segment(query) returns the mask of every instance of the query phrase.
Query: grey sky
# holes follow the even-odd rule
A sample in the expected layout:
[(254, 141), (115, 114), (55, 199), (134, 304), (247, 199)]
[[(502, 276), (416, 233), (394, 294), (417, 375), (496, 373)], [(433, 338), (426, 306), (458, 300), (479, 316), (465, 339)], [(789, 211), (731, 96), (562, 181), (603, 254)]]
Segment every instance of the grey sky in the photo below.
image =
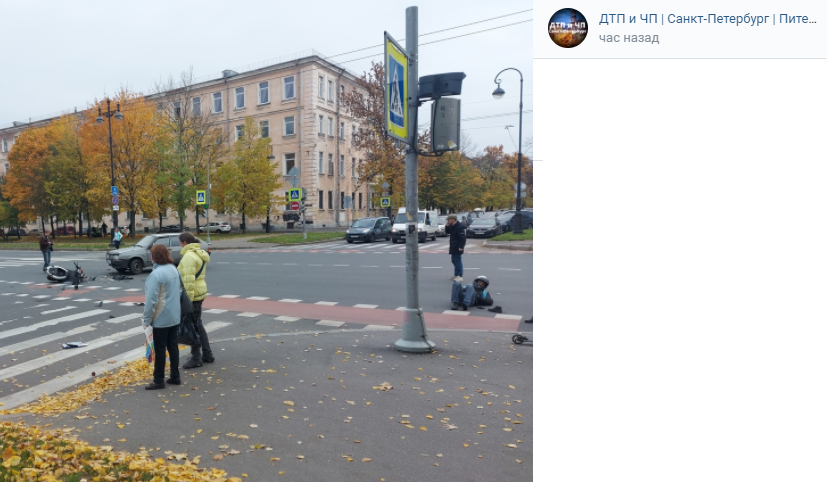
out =
[[(124, 86), (146, 94), (155, 81), (191, 68), (199, 81), (218, 76), (223, 69), (242, 71), (278, 58), (313, 49), (327, 57), (371, 46), (376, 48), (332, 58), (358, 75), (369, 69), (371, 60), (381, 62), (383, 30), (399, 40), (405, 37), (405, 8), (419, 6), (420, 57), (419, 76), (460, 70), (468, 74), (463, 85), (462, 119), (510, 113), (514, 115), (462, 121), (462, 126), (481, 150), (483, 146), (502, 144), (508, 152), (516, 151), (519, 102), (519, 75), (511, 70), (502, 75), (502, 87), (508, 92), (502, 100), (493, 101), (494, 75), (508, 67), (518, 68), (524, 75), (524, 111), (533, 110), (532, 41), (531, 2), (421, 0), (417, 2), (335, 2), (331, 1), (293, 2), (240, 0), (228, 1), (149, 1), (119, 2), (92, 0), (46, 1), (0, 0), (0, 42), (3, 58), (0, 80), (0, 126), (86, 106), (93, 100)], [(523, 141), (532, 137), (532, 113), (524, 114)], [(530, 11), (431, 35), (427, 33), (524, 11)], [(432, 41), (476, 32), (518, 22), (522, 23), (428, 45)], [(427, 123), (426, 110), (421, 109), (419, 124)], [(504, 125), (514, 125), (509, 137)], [(348, 62), (374, 53), (375, 57)]]

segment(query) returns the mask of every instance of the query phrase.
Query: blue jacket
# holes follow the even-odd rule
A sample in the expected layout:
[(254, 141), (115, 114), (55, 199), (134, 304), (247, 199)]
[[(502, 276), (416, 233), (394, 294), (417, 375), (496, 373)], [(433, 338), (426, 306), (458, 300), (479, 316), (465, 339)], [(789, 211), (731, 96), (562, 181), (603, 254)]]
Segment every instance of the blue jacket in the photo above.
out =
[(179, 274), (173, 263), (163, 265), (156, 265), (152, 272), (147, 278), (145, 284), (145, 292), (146, 296), (143, 322), (145, 326), (151, 325), (156, 328), (164, 328), (179, 325), (181, 316), (180, 303), (180, 287)]

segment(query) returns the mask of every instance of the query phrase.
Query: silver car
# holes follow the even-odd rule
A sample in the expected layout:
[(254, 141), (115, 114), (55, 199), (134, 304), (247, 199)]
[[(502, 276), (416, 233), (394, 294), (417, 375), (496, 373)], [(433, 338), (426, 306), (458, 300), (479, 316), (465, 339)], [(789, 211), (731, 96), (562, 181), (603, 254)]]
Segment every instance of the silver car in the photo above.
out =
[[(176, 266), (181, 258), (181, 248), (178, 238), (180, 233), (149, 234), (131, 246), (108, 251), (106, 257), (107, 263), (120, 272), (130, 272), (135, 275), (143, 272), (145, 268), (152, 266), (150, 248), (157, 244), (162, 244), (168, 248)], [(203, 241), (196, 237), (196, 239), (200, 244), (202, 249), (210, 253), (208, 245)]]

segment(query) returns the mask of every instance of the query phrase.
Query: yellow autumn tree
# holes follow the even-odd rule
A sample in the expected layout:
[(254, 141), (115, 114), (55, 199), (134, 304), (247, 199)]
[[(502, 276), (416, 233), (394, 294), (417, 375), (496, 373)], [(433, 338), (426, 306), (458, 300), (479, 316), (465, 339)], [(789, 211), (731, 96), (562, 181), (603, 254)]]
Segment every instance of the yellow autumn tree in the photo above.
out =
[(23, 130), (9, 153), (8, 158), (10, 167), (7, 175), (3, 194), (9, 201), (10, 205), (18, 210), (19, 220), (31, 223), (41, 216), (41, 227), (45, 231), (45, 219), (50, 218), (54, 210), (53, 202), (46, 188), (46, 183), (49, 178), (49, 161), (52, 156), (50, 146), (54, 140), (52, 131), (47, 127), (36, 127)]

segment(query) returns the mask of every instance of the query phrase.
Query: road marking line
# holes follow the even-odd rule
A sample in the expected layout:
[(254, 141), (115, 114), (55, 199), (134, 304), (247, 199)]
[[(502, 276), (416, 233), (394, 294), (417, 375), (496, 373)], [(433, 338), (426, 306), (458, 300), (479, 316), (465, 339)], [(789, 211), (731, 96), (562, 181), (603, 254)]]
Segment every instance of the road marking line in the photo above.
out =
[(42, 327), (51, 326), (64, 322), (85, 318), (110, 312), (108, 310), (99, 309), (78, 313), (55, 319), (46, 321), (31, 325), (9, 330), (0, 331), (0, 339), (2, 339), (34, 331)]
[(229, 310), (219, 309), (210, 309), (202, 311), (202, 313), (219, 314), (227, 312)]
[(301, 318), (294, 317), (288, 316), (280, 316), (273, 318), (276, 320), (286, 322), (294, 322), (300, 320)]
[(133, 302), (126, 302), (122, 303), (119, 303), (120, 306), (135, 306), (135, 303)]
[(4, 347), (0, 349), (0, 355), (23, 350), (46, 343), (61, 339), (62, 338), (79, 334), (95, 330), (97, 323), (92, 323), (92, 324), (81, 326), (65, 332), (59, 332), (28, 340)]
[(241, 312), (243, 313), (239, 313), (235, 316), (244, 317), (252, 318), (255, 317), (262, 315), (260, 313), (246, 312)]
[(421, 267), (421, 269), (442, 269), (442, 267)]
[(378, 307), (378, 305), (366, 304), (357, 304), (352, 307), (357, 308), (374, 309)]
[(523, 316), (519, 315), (501, 314), (497, 314), (496, 313), (495, 318), (502, 319), (506, 319), (521, 320)]
[(133, 292), (142, 291), (141, 289), (135, 288), (131, 288), (129, 289), (123, 290), (129, 292)]
[(246, 262), (235, 262), (235, 264), (249, 264)]
[(241, 295), (221, 295), (217, 297), (224, 298), (237, 298)]
[(339, 264), (335, 264), (332, 266), (337, 267), (348, 267), (351, 265)]
[(81, 298), (79, 299), (73, 299), (73, 301), (81, 302), (85, 302), (92, 301), (91, 299)]
[(282, 299), (277, 301), (283, 302), (294, 303), (298, 303), (302, 301), (303, 300), (297, 299)]
[(252, 300), (268, 300), (269, 298), (269, 297), (251, 296), (252, 297), (248, 297), (245, 299)]
[(142, 313), (134, 313), (132, 314), (124, 315), (122, 316), (105, 320), (108, 323), (115, 324), (136, 319), (142, 318)]
[(471, 312), (466, 311), (446, 310), (441, 313), (448, 315), (464, 316), (468, 316)]
[(398, 311), (403, 311), (407, 309), (406, 307), (399, 307), (394, 310)]
[(505, 268), (497, 268), (500, 270), (518, 271), (522, 270), (521, 269)]
[(26, 285), (32, 284), (35, 282), (22, 282), (19, 284)]
[(28, 294), (24, 293), (22, 294), (17, 294), (18, 297), (25, 297), (29, 296)]
[(379, 266), (375, 265), (363, 265), (359, 267), (370, 268), (379, 268)]
[(93, 350), (121, 341), (136, 335), (142, 334), (144, 330), (142, 326), (138, 326), (125, 331), (100, 338), (90, 342), (85, 346), (57, 352), (24, 362), (2, 370), (0, 370), (0, 378), (14, 377), (55, 363), (81, 354)]
[(57, 298), (52, 298), (52, 300), (69, 300), (72, 298), (68, 297), (55, 297)]
[[(49, 394), (58, 392), (91, 379), (91, 371), (99, 375), (120, 368), (120, 364), (115, 362), (128, 362), (136, 360), (145, 356), (145, 350), (143, 346), (74, 371), (44, 383), (0, 399), (0, 403), (4, 403), (4, 409), (13, 408), (38, 399), (41, 394)], [(205, 330), (209, 333), (229, 325), (230, 323), (216, 321), (204, 325)], [(70, 353), (77, 349), (69, 350)]]
[(215, 263), (219, 264), (229, 264), (229, 262), (224, 262), (223, 262), (220, 261)]
[(338, 302), (318, 301), (320, 302), (313, 303), (317, 305), (334, 306), (338, 304)]
[(41, 312), (41, 314), (45, 315), (57, 312), (73, 309), (77, 308), (73, 306), (69, 306), (67, 307), (45, 311)]
[(399, 265), (401, 266), (389, 266), (392, 268), (404, 268), (407, 266), (403, 266)]
[(119, 290), (122, 288), (118, 287), (108, 287), (103, 289), (107, 290)]
[(344, 322), (335, 321), (329, 320), (321, 320), (316, 323), (317, 325), (326, 326), (339, 327), (345, 324)]
[(396, 328), (397, 327), (392, 326), (382, 325), (367, 325), (362, 329), (367, 330), (392, 330)]

